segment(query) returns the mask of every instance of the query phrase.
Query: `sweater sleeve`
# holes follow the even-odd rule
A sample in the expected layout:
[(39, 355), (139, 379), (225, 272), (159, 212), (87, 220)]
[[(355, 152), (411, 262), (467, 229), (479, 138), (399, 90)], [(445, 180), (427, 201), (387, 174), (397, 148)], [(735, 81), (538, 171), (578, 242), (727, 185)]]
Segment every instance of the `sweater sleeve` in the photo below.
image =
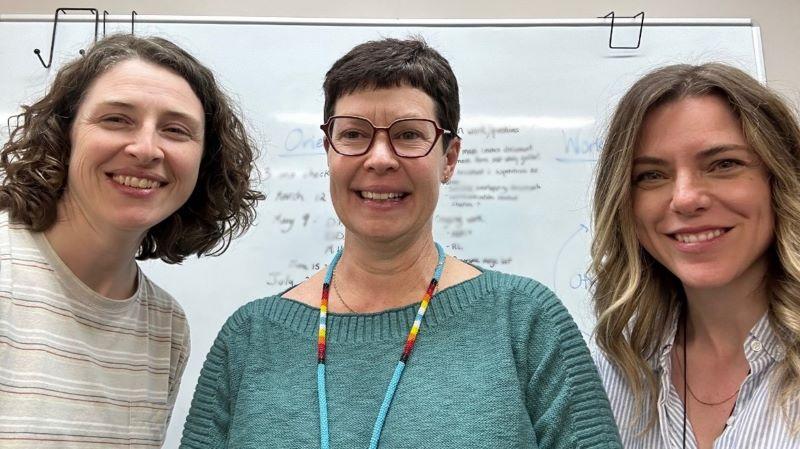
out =
[(235, 365), (232, 360), (234, 355), (232, 350), (241, 331), (241, 309), (228, 320), (219, 333), (206, 358), (194, 394), (190, 409), (184, 426), (180, 449), (224, 449), (228, 447), (228, 433), (233, 411), (232, 371), (231, 367)]
[(547, 449), (622, 449), (619, 436), (606, 395), (582, 335), (566, 309), (553, 293), (546, 289), (539, 302), (541, 307), (534, 320), (528, 344), (532, 374), (527, 386), (527, 405), (537, 439), (538, 448)]

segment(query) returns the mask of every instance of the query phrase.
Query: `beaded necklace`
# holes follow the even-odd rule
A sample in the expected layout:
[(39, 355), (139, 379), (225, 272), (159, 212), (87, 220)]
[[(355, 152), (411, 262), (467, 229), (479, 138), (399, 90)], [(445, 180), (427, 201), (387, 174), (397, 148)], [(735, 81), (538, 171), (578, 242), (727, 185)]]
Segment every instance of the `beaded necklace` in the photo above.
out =
[[(374, 425), (369, 448), (373, 449), (377, 448), (380, 437), (388, 411), (407, 362), (413, 349), (422, 320), (442, 273), (445, 260), (445, 254), (443, 248), (436, 242), (438, 261), (431, 281), (424, 295), (418, 310), (413, 324), (409, 332), (400, 358), (388, 386)], [(317, 373), (320, 425), (320, 443), (321, 449), (330, 449), (325, 374), (326, 352), (326, 345), (327, 311), (329, 295), (329, 291), (335, 268), (342, 254), (341, 248), (335, 255), (327, 269), (326, 276), (323, 284), (320, 308), (317, 353), (318, 358)]]

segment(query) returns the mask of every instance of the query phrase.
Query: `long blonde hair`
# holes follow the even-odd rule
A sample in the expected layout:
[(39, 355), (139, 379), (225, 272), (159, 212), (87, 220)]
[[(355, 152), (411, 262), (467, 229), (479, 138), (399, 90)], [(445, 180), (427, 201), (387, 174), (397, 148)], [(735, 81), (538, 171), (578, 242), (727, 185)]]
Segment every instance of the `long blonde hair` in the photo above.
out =
[(612, 118), (596, 171), (593, 215), (594, 237), (591, 250), (594, 281), (593, 300), (597, 320), (596, 337), (598, 345), (627, 381), (635, 397), (639, 418), (645, 420), (648, 428), (654, 424), (656, 415), (642, 416), (642, 404), (649, 403), (654, 411), (660, 385), (651, 365), (685, 298), (680, 281), (645, 251), (637, 241), (632, 209), (632, 161), (647, 113), (660, 105), (688, 97), (715, 95), (725, 100), (741, 122), (744, 135), (750, 147), (762, 160), (769, 173), (775, 226), (775, 240), (770, 249), (770, 265), (766, 281), (769, 300), (768, 316), (786, 348), (785, 357), (778, 365), (775, 380), (777, 402), (783, 410), (788, 423), (797, 431), (799, 426), (788, 418), (790, 402), (800, 397), (800, 129), (795, 115), (777, 95), (742, 71), (723, 64), (712, 63), (701, 65), (673, 65), (653, 71), (636, 82), (622, 98)]

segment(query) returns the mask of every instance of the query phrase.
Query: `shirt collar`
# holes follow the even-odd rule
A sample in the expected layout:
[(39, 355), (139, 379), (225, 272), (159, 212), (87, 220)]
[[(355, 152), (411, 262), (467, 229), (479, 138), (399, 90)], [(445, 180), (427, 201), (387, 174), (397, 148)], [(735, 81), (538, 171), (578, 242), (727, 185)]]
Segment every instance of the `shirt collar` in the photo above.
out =
[[(756, 323), (749, 332), (744, 344), (744, 349), (746, 358), (752, 365), (754, 361), (765, 353), (775, 362), (780, 362), (785, 356), (785, 347), (778, 334), (770, 322), (768, 313), (765, 313)], [(675, 313), (669, 328), (665, 334), (660, 346), (660, 351), (654, 364), (654, 368), (659, 368), (666, 372), (669, 365), (670, 355), (676, 335), (680, 313)]]
[(660, 348), (660, 352), (658, 353), (654, 368), (660, 368), (665, 371), (670, 357), (671, 349), (672, 349), (677, 331), (678, 321), (681, 314), (679, 312), (674, 314), (669, 328), (661, 342)]
[(744, 346), (745, 354), (748, 360), (751, 361), (758, 357), (764, 352), (770, 356), (774, 362), (779, 362), (783, 360), (785, 356), (785, 346), (779, 335), (779, 331), (774, 328), (769, 319), (768, 313), (765, 313), (750, 331), (745, 341)]

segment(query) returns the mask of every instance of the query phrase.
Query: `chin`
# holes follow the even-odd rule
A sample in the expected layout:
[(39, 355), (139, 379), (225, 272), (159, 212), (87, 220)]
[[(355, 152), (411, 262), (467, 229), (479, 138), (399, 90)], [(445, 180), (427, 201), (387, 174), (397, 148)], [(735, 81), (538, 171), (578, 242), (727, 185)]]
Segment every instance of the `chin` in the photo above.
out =
[(167, 218), (168, 217), (155, 216), (145, 213), (131, 213), (129, 214), (122, 214), (115, 217), (113, 221), (120, 230), (141, 232), (144, 233)]
[(412, 231), (408, 230), (390, 229), (389, 227), (384, 225), (385, 226), (356, 226), (352, 228), (347, 227), (347, 229), (363, 238), (376, 243), (387, 243), (395, 241), (409, 234)]
[(735, 282), (736, 277), (719, 273), (711, 273), (704, 275), (696, 273), (691, 273), (678, 277), (684, 287), (699, 290), (723, 288)]
[(373, 242), (378, 243), (387, 243), (395, 241), (400, 238), (405, 234), (399, 233), (389, 233), (384, 230), (380, 231), (358, 233), (363, 237)]

